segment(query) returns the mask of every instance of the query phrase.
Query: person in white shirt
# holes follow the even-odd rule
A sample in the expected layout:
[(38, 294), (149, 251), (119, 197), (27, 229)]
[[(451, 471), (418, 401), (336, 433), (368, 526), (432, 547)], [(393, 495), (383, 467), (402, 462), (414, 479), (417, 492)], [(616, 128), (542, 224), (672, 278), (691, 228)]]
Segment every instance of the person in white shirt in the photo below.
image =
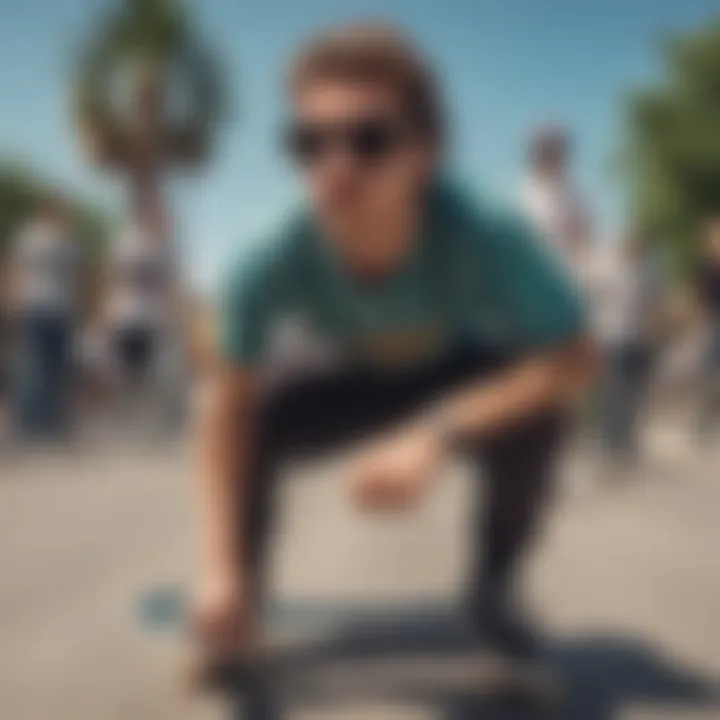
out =
[(12, 373), (13, 381), (14, 417), (24, 435), (55, 435), (64, 433), (69, 427), (72, 391), (73, 346), (81, 295), (81, 254), (72, 229), (72, 213), (65, 201), (57, 195), (44, 200), (33, 218), (19, 230), (11, 245), (8, 266), (9, 291), (8, 295), (9, 311), (17, 344)]
[(591, 305), (594, 311), (595, 332), (604, 350), (604, 369), (600, 397), (600, 437), (603, 449), (609, 458), (616, 460), (635, 460), (638, 450), (638, 430), (639, 420), (647, 397), (653, 364), (662, 337), (662, 323), (666, 284), (662, 267), (646, 236), (639, 232), (626, 234), (615, 246), (602, 248), (596, 256), (593, 266), (593, 275)]
[(111, 331), (114, 353), (120, 369), (132, 378), (139, 378), (148, 372), (159, 349), (158, 345), (161, 332), (168, 321), (170, 310), (169, 305), (174, 273), (174, 263), (171, 250), (165, 242), (135, 225), (124, 231), (117, 240), (110, 259), (110, 280), (107, 310), (108, 325)]
[(559, 127), (545, 125), (534, 132), (529, 145), (527, 158), (528, 170), (522, 189), (522, 205), (527, 217), (538, 233), (548, 244), (582, 286), (591, 246), (591, 220), (588, 208), (570, 173), (569, 165), (571, 149), (571, 141), (567, 131)]
[(164, 403), (176, 389), (171, 387), (176, 381), (179, 349), (172, 344), (178, 333), (178, 283), (175, 253), (165, 234), (157, 231), (151, 223), (140, 222), (126, 228), (117, 239), (109, 259), (108, 282), (104, 304), (104, 323), (109, 358), (118, 397), (123, 397), (132, 404), (151, 397)]

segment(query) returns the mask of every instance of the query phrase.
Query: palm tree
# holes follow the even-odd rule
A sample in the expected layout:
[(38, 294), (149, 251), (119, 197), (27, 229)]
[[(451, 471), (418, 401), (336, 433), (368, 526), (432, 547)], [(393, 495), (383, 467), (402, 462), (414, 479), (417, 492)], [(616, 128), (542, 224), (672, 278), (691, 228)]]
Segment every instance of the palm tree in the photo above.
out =
[(129, 189), (130, 211), (136, 219), (142, 217), (159, 228), (164, 222), (162, 190), (167, 169), (181, 167), (196, 167), (207, 160), (217, 125), (224, 115), (225, 99), (219, 69), (212, 53), (196, 37), (190, 16), (178, 0), (121, 0), (120, 6), (105, 16), (81, 52), (76, 79), (76, 116), (81, 144), (91, 160), (99, 166), (126, 175)]

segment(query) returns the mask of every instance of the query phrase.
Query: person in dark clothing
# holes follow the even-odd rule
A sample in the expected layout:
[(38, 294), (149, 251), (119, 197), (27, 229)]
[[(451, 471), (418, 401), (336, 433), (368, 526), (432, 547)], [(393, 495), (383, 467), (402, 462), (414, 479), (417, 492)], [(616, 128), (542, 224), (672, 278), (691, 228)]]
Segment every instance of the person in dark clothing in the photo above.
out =
[(0, 443), (2, 440), (2, 436), (6, 430), (9, 423), (10, 403), (10, 380), (9, 376), (10, 372), (11, 340), (7, 315), (7, 309), (3, 301), (0, 305)]
[(699, 385), (700, 393), (700, 403), (698, 417), (698, 430), (701, 437), (705, 437), (710, 434), (717, 422), (720, 409), (720, 215), (710, 219), (705, 223), (703, 233), (702, 254), (696, 280), (696, 287), (700, 310), (702, 316), (704, 336)]
[(596, 312), (596, 328), (603, 347), (604, 360), (599, 402), (600, 437), (606, 460), (618, 471), (623, 464), (629, 467), (641, 456), (640, 428), (649, 393), (654, 362), (662, 337), (666, 286), (662, 264), (647, 235), (637, 230), (624, 235), (614, 248), (607, 248), (603, 257), (596, 257), (593, 298)]
[(69, 429), (73, 379), (73, 348), (79, 299), (80, 254), (72, 232), (70, 211), (62, 197), (53, 196), (43, 201), (34, 218), (21, 229), (11, 246), (8, 271), (10, 283), (10, 311), (15, 343), (11, 373), (14, 417), (22, 436), (31, 437), (64, 435)]

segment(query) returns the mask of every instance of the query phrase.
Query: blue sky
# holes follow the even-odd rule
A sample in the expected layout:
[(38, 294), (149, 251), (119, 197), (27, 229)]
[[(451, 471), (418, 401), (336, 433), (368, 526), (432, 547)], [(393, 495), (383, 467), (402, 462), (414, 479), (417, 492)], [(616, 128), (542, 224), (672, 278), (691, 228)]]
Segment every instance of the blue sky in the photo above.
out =
[[(239, 106), (222, 133), (213, 165), (175, 185), (172, 194), (184, 245), (195, 275), (204, 282), (212, 279), (236, 246), (259, 233), (297, 195), (296, 180), (277, 152), (276, 141), (281, 108), (280, 81), (287, 54), (310, 32), (334, 22), (360, 18), (391, 20), (409, 31), (436, 60), (447, 83), (447, 93), (455, 124), (455, 164), (463, 175), (492, 195), (507, 197), (515, 194), (521, 172), (522, 146), (530, 128), (538, 121), (559, 121), (572, 127), (578, 140), (577, 173), (606, 230), (620, 223), (623, 205), (607, 166), (621, 127), (620, 98), (627, 89), (658, 76), (656, 42), (661, 33), (696, 27), (720, 11), (720, 0), (378, 0), (194, 0), (199, 27), (224, 58), (233, 97)], [(69, 86), (74, 48), (107, 0), (0, 0), (0, 157), (23, 158), (44, 173), (113, 206), (122, 204), (121, 186), (86, 165), (76, 149), (69, 108)]]

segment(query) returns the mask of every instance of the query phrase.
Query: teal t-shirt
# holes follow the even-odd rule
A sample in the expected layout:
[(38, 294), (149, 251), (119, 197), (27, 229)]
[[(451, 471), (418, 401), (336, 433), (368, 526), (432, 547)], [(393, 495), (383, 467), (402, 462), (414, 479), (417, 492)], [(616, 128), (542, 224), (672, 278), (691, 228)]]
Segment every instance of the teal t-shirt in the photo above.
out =
[(474, 337), (521, 351), (532, 351), (560, 345), (584, 330), (585, 315), (576, 290), (549, 251), (517, 214), (508, 214), (482, 206), (449, 185), (438, 185), (431, 194), (424, 222), (413, 251), (400, 269), (378, 283), (364, 284), (347, 271), (328, 243), (319, 234), (309, 214), (299, 214), (274, 236), (255, 246), (231, 269), (220, 307), (220, 342), (223, 358), (242, 366), (259, 366), (271, 356), (280, 336), (295, 333), (338, 358), (381, 365), (423, 363), (462, 338)]

